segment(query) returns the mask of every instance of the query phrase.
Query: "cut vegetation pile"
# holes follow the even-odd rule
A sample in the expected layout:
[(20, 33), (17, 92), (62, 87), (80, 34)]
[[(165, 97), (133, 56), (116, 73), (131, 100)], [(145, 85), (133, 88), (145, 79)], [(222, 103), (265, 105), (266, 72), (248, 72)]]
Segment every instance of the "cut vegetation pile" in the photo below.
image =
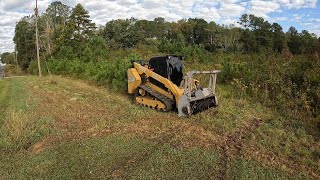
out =
[(220, 107), (200, 113), (189, 118), (180, 118), (174, 113), (162, 113), (133, 105), (129, 97), (109, 89), (95, 87), (81, 81), (54, 76), (40, 79), (33, 77), (29, 77), (17, 79), (8, 79), (0, 81), (0, 179), (67, 179), (74, 178), (78, 179), (99, 178), (172, 179), (279, 179), (320, 179), (320, 147), (319, 138), (303, 130), (288, 126), (285, 119), (276, 113), (258, 103), (252, 102), (243, 96), (239, 97), (234, 94), (231, 86), (219, 85), (217, 90), (220, 103)]

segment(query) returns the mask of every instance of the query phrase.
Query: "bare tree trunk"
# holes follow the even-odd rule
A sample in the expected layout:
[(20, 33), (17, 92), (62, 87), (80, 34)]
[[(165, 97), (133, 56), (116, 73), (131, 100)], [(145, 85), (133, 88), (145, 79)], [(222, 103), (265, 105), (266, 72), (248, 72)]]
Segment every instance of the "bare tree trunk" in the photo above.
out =
[(36, 17), (36, 42), (37, 54), (38, 68), (39, 72), (39, 76), (42, 77), (41, 67), (40, 63), (40, 59), (39, 44), (39, 40), (38, 25), (38, 11), (37, 0), (36, 1), (35, 15)]
[(51, 58), (52, 56), (52, 52), (51, 39), (50, 37), (51, 33), (51, 29), (47, 18), (46, 21), (46, 28), (45, 33), (46, 31), (47, 46), (48, 53)]

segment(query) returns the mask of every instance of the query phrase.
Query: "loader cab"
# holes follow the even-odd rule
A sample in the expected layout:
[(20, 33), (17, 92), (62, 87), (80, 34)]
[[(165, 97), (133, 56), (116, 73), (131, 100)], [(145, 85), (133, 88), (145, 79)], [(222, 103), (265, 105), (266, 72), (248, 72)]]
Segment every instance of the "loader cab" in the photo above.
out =
[[(149, 67), (154, 70), (154, 72), (168, 79), (178, 86), (179, 87), (183, 78), (183, 62), (182, 64), (183, 57), (181, 56), (177, 56), (171, 55), (173, 56), (163, 56), (151, 58), (149, 62)], [(163, 84), (159, 82), (152, 78), (149, 80), (154, 84), (161, 88), (166, 90), (166, 89)]]

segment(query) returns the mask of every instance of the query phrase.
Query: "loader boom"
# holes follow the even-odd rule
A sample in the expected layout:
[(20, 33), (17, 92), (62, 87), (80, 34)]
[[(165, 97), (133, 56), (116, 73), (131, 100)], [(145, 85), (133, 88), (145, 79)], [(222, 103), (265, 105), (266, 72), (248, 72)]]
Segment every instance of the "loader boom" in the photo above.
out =
[[(152, 58), (151, 58), (147, 65), (144, 61), (132, 61), (132, 68), (128, 69), (127, 73), (128, 77), (128, 93), (133, 95), (133, 101), (137, 104), (159, 110), (166, 111), (176, 110), (179, 116), (189, 116), (218, 105), (215, 89), (217, 75), (220, 71), (219, 70), (213, 71), (189, 71), (186, 76), (183, 76), (183, 66), (182, 62), (183, 58), (180, 56), (161, 56)], [(210, 75), (209, 87), (204, 88), (199, 85), (200, 82), (194, 79), (193, 76), (199, 74)]]
[(145, 77), (147, 78), (151, 77), (161, 83), (167, 88), (168, 88), (173, 95), (174, 95), (176, 102), (177, 104), (180, 98), (183, 94), (184, 89), (179, 89), (179, 87), (173, 83), (168, 79), (163, 77), (147, 68), (148, 67), (142, 66), (142, 65), (135, 62), (133, 64), (135, 69), (137, 70), (138, 74), (143, 75), (147, 76)]

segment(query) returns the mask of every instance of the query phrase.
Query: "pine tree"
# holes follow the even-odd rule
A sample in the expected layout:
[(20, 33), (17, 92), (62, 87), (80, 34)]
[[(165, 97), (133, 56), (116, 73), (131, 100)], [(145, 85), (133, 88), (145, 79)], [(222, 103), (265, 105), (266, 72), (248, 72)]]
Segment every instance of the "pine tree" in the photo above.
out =
[(90, 17), (89, 12), (85, 10), (83, 6), (81, 4), (77, 4), (73, 10), (70, 16), (69, 25), (71, 25), (72, 26), (74, 35), (80, 35), (80, 37), (87, 38), (88, 38), (88, 36), (92, 35), (94, 31), (94, 29), (96, 29), (95, 23), (91, 22), (93, 21), (89, 19)]
[(73, 49), (74, 53), (80, 56), (85, 47), (85, 45), (88, 41), (94, 35), (94, 31), (96, 28), (95, 23), (94, 23), (89, 19), (90, 17), (89, 12), (85, 10), (83, 6), (81, 4), (77, 4), (73, 9), (69, 18), (68, 24), (65, 30), (64, 31), (64, 37), (66, 37), (67, 41), (67, 46), (71, 46)]
[(59, 26), (62, 25), (64, 26), (65, 25), (68, 18), (70, 14), (70, 7), (64, 4), (59, 1), (55, 1), (50, 4), (46, 10), (45, 16), (47, 16), (48, 21), (49, 19), (50, 24), (53, 28), (54, 29)]

